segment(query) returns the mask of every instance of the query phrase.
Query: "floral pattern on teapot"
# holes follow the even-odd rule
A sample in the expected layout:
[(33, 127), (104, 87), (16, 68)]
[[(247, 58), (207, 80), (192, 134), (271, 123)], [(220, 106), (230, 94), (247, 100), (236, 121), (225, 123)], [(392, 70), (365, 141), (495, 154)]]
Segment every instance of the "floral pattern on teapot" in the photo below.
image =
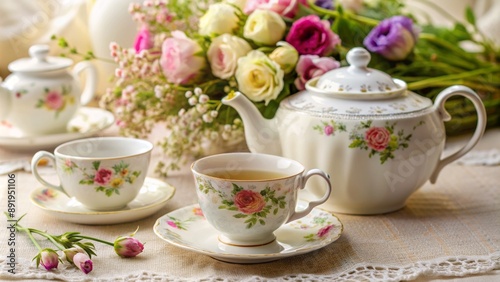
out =
[(71, 93), (71, 87), (67, 87), (63, 85), (61, 91), (56, 90), (54, 89), (44, 88), (44, 97), (38, 100), (35, 106), (37, 108), (44, 108), (50, 111), (55, 111), (55, 117), (57, 118), (59, 114), (63, 111), (67, 105), (73, 105), (75, 102), (75, 97)]
[[(390, 123), (386, 122), (384, 126), (373, 126), (373, 120), (363, 121), (354, 126), (352, 130), (348, 131), (346, 125), (342, 123), (331, 120), (327, 122), (322, 121), (321, 124), (313, 126), (313, 130), (319, 131), (321, 135), (330, 136), (335, 136), (336, 133), (347, 132), (351, 141), (348, 147), (369, 151), (368, 157), (370, 158), (378, 154), (381, 164), (383, 164), (389, 159), (394, 159), (396, 150), (403, 150), (408, 147), (413, 133), (408, 133), (403, 129), (396, 130), (397, 122)], [(413, 131), (419, 126), (424, 124), (424, 120), (413, 126)]]
[(245, 188), (234, 183), (232, 185), (231, 195), (227, 195), (223, 192), (215, 189), (212, 183), (200, 177), (197, 177), (198, 188), (203, 194), (213, 193), (217, 195), (221, 203), (218, 208), (236, 212), (233, 216), (234, 218), (244, 220), (247, 230), (258, 224), (262, 225), (266, 224), (266, 218), (269, 213), (277, 214), (280, 209), (285, 209), (287, 205), (286, 197), (287, 191), (285, 191), (280, 193), (281, 187), (269, 187), (257, 192), (250, 186)]
[(110, 168), (106, 167), (102, 167), (100, 161), (94, 161), (92, 164), (92, 172), (87, 172), (87, 168), (81, 167), (69, 159), (63, 160), (62, 167), (63, 171), (70, 174), (74, 172), (74, 170), (79, 170), (83, 177), (78, 183), (82, 185), (94, 185), (95, 192), (104, 192), (109, 198), (114, 194), (120, 195), (120, 188), (126, 183), (133, 184), (137, 178), (141, 173), (141, 171), (132, 171), (128, 170), (129, 164), (122, 161), (119, 163), (114, 165)]

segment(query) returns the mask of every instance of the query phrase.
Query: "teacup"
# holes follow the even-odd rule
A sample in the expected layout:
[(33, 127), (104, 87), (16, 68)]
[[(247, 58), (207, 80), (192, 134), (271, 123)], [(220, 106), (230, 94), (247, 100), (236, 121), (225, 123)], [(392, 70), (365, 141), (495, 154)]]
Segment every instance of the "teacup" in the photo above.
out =
[[(121, 137), (98, 137), (77, 140), (65, 143), (57, 147), (53, 154), (46, 151), (39, 151), (33, 156), (31, 164), (33, 174), (38, 181), (46, 186), (57, 190), (75, 199), (88, 208), (94, 210), (117, 210), (123, 208), (137, 196), (143, 184), (148, 171), (151, 153), (153, 146), (150, 142), (145, 140)], [(48, 182), (40, 176), (37, 164), (43, 158), (51, 159), (54, 164), (60, 181), (60, 186)]]
[[(328, 174), (318, 169), (305, 170), (304, 166), (296, 161), (282, 157), (272, 155), (251, 153), (227, 153), (207, 157), (197, 160), (192, 164), (191, 169), (195, 179), (197, 195), (200, 207), (206, 219), (219, 233), (219, 241), (225, 245), (249, 247), (262, 246), (274, 242), (276, 238), (273, 232), (286, 223), (303, 217), (310, 213), (313, 208), (323, 203), (329, 198), (331, 191), (331, 184)], [(322, 198), (309, 202), (305, 209), (298, 211), (296, 209), (299, 190), (304, 188), (309, 178), (315, 175), (322, 177), (325, 181), (327, 188)]]

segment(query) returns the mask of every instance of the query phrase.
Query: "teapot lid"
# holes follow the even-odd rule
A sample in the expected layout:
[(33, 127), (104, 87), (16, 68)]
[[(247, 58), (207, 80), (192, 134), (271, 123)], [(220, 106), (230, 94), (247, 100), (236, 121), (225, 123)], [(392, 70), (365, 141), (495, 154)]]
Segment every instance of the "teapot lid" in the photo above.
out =
[(371, 57), (370, 53), (365, 48), (357, 47), (350, 50), (347, 54), (346, 59), (350, 66), (332, 70), (317, 78), (313, 78), (306, 83), (306, 89), (318, 94), (328, 96), (333, 96), (337, 98), (370, 100), (392, 98), (402, 95), (407, 89), (405, 81), (394, 79), (387, 74), (381, 71), (367, 67)]
[(38, 72), (53, 71), (63, 69), (68, 67), (72, 65), (73, 61), (69, 58), (48, 56), (49, 50), (49, 45), (32, 45), (29, 49), (30, 58), (22, 58), (17, 60), (13, 62), (8, 65), (8, 69), (12, 72)]

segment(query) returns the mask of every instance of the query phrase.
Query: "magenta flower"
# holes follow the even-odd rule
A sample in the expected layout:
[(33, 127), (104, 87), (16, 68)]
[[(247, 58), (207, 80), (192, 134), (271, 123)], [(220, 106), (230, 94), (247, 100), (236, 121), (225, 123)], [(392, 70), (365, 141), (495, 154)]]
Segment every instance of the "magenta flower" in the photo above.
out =
[(135, 233), (135, 231), (132, 235), (125, 237), (122, 236), (117, 238), (114, 243), (114, 249), (117, 254), (121, 257), (134, 257), (141, 253), (144, 249), (144, 245), (138, 240), (132, 237)]
[(92, 271), (93, 267), (93, 265), (92, 261), (86, 253), (76, 253), (73, 258), (73, 262), (83, 273), (87, 274)]
[(42, 250), (41, 250), (39, 254), (34, 258), (36, 258), (36, 262), (37, 268), (40, 263), (46, 270), (50, 270), (58, 267), (59, 259), (59, 257), (57, 253), (53, 249), (47, 248)]
[(104, 168), (100, 168), (96, 173), (94, 177), (94, 182), (95, 182), (101, 185), (106, 185), (110, 180), (112, 176), (112, 171), (108, 169)]
[(322, 20), (316, 15), (310, 15), (301, 18), (293, 23), (285, 40), (290, 43), (301, 55), (306, 54), (323, 56), (327, 55), (334, 50), (335, 46), (341, 43), (340, 37), (330, 29), (330, 23), (326, 20)]
[(414, 47), (418, 36), (418, 31), (413, 25), (413, 21), (409, 18), (402, 16), (396, 16), (389, 18), (382, 21), (373, 29), (370, 32), (364, 39), (363, 44), (372, 52), (378, 53), (387, 59), (396, 61), (405, 59), (410, 54)]
[(49, 91), (46, 96), (45, 103), (46, 107), (52, 110), (58, 110), (62, 108), (64, 104), (64, 101), (62, 96), (61, 93), (60, 93), (56, 91)]
[(153, 46), (153, 41), (152, 36), (147, 26), (143, 26), (139, 31), (135, 38), (134, 47), (136, 53), (140, 53), (140, 51), (145, 50), (151, 49)]
[(178, 228), (177, 224), (173, 221), (169, 220), (166, 222), (169, 226), (170, 226), (174, 228)]
[(303, 55), (299, 57), (298, 62), (296, 66), (296, 71), (298, 76), (295, 81), (295, 85), (298, 90), (304, 90), (306, 82), (311, 79), (322, 75), (328, 71), (340, 67), (340, 63), (333, 58), (329, 57), (320, 57), (316, 55)]

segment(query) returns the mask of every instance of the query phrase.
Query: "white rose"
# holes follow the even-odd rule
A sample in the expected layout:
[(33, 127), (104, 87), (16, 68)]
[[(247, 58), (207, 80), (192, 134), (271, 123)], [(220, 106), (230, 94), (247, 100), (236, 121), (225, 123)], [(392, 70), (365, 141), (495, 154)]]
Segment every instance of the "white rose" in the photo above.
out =
[(265, 101), (266, 105), (272, 100), (277, 98), (284, 86), (284, 80), (283, 82), (284, 73), (279, 64), (273, 61), (261, 51), (254, 50), (249, 52), (246, 56), (239, 59), (235, 77), (237, 81), (239, 90), (251, 100), (255, 102)]
[(224, 34), (215, 38), (214, 38), (207, 52), (207, 57), (211, 67), (212, 73), (217, 77), (223, 79), (227, 79), (234, 75), (237, 65), (238, 59), (244, 56), (253, 49), (251, 47), (243, 38), (228, 34)]
[(269, 10), (262, 10), (258, 9), (260, 10), (256, 10), (250, 14), (244, 26), (243, 36), (248, 39), (252, 40), (258, 44), (270, 45), (274, 45), (283, 38), (285, 33), (286, 25), (284, 21), (281, 16), (277, 13)]
[(232, 34), (238, 29), (239, 25), (240, 19), (236, 13), (239, 13), (238, 9), (231, 5), (226, 3), (217, 3), (211, 5), (204, 15), (199, 19), (199, 34), (209, 36), (215, 34), (217, 35), (227, 33)]
[(242, 10), (242, 12), (246, 4), (247, 0), (225, 0), (227, 1), (223, 1), (225, 2), (236, 6)]
[(274, 50), (269, 56), (271, 59), (279, 64), (286, 74), (291, 72), (295, 67), (298, 61), (299, 57), (298, 51), (294, 47), (288, 43), (283, 41), (276, 43), (279, 47)]

